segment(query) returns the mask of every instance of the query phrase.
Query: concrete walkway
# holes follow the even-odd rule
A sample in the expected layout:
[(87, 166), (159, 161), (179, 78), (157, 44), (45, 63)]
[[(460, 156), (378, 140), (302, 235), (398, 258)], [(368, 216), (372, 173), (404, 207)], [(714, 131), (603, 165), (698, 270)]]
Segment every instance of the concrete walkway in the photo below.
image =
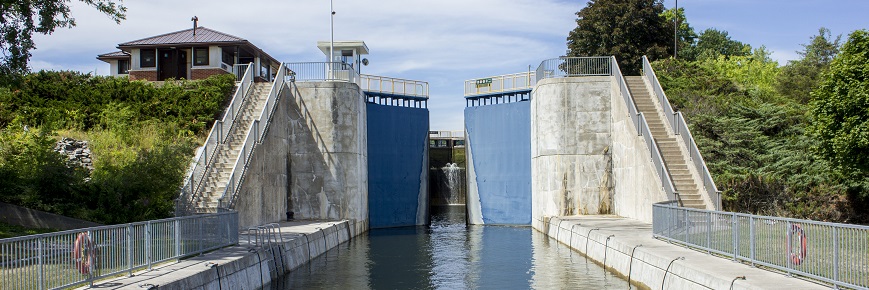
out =
[(151, 270), (135, 272), (133, 276), (100, 281), (92, 287), (83, 287), (79, 289), (235, 289), (257, 289), (269, 283), (274, 279), (347, 240), (358, 233), (351, 233), (352, 225), (347, 221), (295, 221), (279, 223), (282, 242), (278, 239), (273, 248), (255, 247), (253, 236), (250, 244), (246, 235), (240, 234), (239, 245), (225, 248), (179, 261), (156, 266)]
[[(629, 274), (633, 283), (639, 282), (652, 289), (710, 289), (829, 289), (829, 287), (786, 275), (757, 268), (730, 260), (690, 249), (653, 238), (652, 225), (631, 219), (612, 216), (571, 216), (569, 217), (554, 217), (543, 223), (543, 232), (593, 259), (626, 278)], [(745, 276), (745, 280), (733, 279)], [(684, 260), (673, 260), (684, 256)]]

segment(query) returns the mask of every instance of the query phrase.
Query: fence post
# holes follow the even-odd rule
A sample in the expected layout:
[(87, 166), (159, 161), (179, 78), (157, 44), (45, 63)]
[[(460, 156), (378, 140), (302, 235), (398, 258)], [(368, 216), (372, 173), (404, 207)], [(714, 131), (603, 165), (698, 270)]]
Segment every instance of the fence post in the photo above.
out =
[(749, 217), (750, 222), (749, 227), (750, 225), (750, 254), (751, 266), (753, 267), (756, 265), (754, 264), (756, 257), (756, 242), (755, 221), (754, 217), (753, 215)]
[(792, 249), (791, 230), (792, 226), (791, 221), (787, 221), (786, 226), (786, 255), (785, 253), (786, 260), (786, 264), (788, 271), (789, 276), (792, 276), (792, 262), (790, 258), (790, 256)]
[(833, 251), (834, 249), (833, 258), (833, 280), (835, 281), (839, 281), (839, 244), (838, 231), (837, 227), (833, 227), (833, 235), (832, 233), (833, 241)]
[(687, 244), (690, 244), (689, 240), (690, 238), (689, 236), (690, 228), (688, 215), (689, 213), (686, 207), (681, 210), (684, 212), (684, 226), (685, 224), (684, 237), (685, 237), (683, 241)]
[(733, 256), (733, 261), (737, 261), (738, 245), (738, 226), (736, 213), (734, 212), (735, 213), (731, 213), (731, 224)]
[(175, 251), (175, 257), (180, 258), (181, 256), (181, 251), (180, 230), (180, 221), (181, 220), (177, 219), (174, 222), (175, 227), (174, 228), (174, 233), (175, 241), (174, 239), (175, 245), (174, 244)]
[(145, 254), (147, 262), (148, 267), (148, 271), (152, 269), (151, 243), (151, 221), (148, 221), (145, 226), (146, 226), (145, 231)]
[(44, 257), (44, 243), (43, 239), (45, 239), (41, 237), (39, 238), (38, 239), (38, 253), (39, 275), (39, 289), (45, 289), (45, 285), (44, 264), (45, 264)]
[(133, 235), (132, 224), (131, 224), (127, 226), (127, 232), (126, 230), (127, 235), (126, 240), (127, 247), (128, 269), (128, 276), (132, 278), (132, 271), (134, 266), (133, 257)]
[(711, 254), (712, 242), (711, 234), (712, 230), (712, 214), (713, 214), (710, 210), (707, 215), (707, 225), (706, 229), (707, 235), (707, 240), (706, 247), (709, 254)]

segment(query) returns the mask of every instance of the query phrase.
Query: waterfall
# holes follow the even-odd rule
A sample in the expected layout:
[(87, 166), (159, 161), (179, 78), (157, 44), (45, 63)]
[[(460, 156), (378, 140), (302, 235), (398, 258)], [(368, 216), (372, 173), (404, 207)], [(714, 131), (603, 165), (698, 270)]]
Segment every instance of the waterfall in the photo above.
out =
[(465, 177), (463, 172), (464, 168), (459, 167), (456, 163), (448, 163), (443, 167), (441, 169), (445, 177), (444, 180), (448, 191), (445, 197), (445, 203), (451, 205), (456, 205), (465, 204), (464, 187), (465, 186), (464, 181)]

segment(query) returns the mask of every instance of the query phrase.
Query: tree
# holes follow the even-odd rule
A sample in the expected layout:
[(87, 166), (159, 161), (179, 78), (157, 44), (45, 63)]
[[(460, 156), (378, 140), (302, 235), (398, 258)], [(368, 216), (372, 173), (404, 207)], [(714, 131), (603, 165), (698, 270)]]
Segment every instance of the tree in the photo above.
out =
[[(676, 55), (677, 57), (681, 57), (681, 52), (687, 48), (693, 46), (698, 36), (694, 30), (687, 21), (684, 12), (684, 8), (678, 8), (678, 10), (673, 9), (669, 9), (663, 12), (661, 16), (665, 18), (665, 22), (668, 26), (668, 30), (672, 33), (674, 30), (674, 25), (678, 22), (678, 31), (676, 32), (678, 37), (678, 51)], [(676, 22), (673, 21), (675, 17)]]
[(672, 49), (668, 50), (673, 41), (672, 30), (668, 31), (668, 27), (663, 16), (664, 7), (661, 0), (591, 0), (588, 5), (577, 13), (577, 27), (571, 31), (567, 39), (568, 49), (568, 56), (616, 56), (623, 73), (629, 75), (639, 74), (641, 56), (646, 55), (652, 60), (671, 56)]
[(803, 44), (804, 50), (796, 52), (803, 58), (797, 60), (793, 60), (783, 67), (777, 81), (777, 88), (780, 93), (797, 101), (804, 104), (809, 101), (809, 93), (817, 87), (820, 82), (822, 73), (829, 69), (830, 64), (839, 51), (841, 35), (837, 36), (833, 42), (830, 30), (822, 27), (819, 31), (818, 35), (812, 37), (810, 44)]
[(678, 55), (688, 60), (695, 60), (715, 58), (722, 56), (728, 57), (731, 56), (748, 56), (752, 54), (751, 46), (738, 41), (732, 40), (726, 31), (722, 31), (712, 28), (708, 28), (699, 35), (696, 45), (688, 48)]
[(821, 155), (828, 159), (845, 171), (862, 176), (869, 174), (869, 139), (869, 108), (869, 30), (857, 30), (850, 35), (848, 41), (843, 45), (839, 54), (833, 60), (829, 71), (825, 75), (819, 88), (812, 92), (812, 113), (815, 119), (811, 130), (819, 142), (817, 149)]
[[(36, 48), (32, 38), (33, 33), (51, 34), (58, 28), (71, 28), (76, 26), (75, 19), (71, 17), (69, 4), (69, 0), (35, 0), (23, 1), (1, 0), (0, 5), (2, 11), (0, 15), (0, 51), (3, 55), (0, 64), (0, 75), (7, 77), (11, 75), (24, 73), (28, 71), (28, 62), (31, 55), (30, 51)], [(78, 0), (105, 14), (117, 23), (125, 19), (126, 7), (119, 4), (114, 0)]]

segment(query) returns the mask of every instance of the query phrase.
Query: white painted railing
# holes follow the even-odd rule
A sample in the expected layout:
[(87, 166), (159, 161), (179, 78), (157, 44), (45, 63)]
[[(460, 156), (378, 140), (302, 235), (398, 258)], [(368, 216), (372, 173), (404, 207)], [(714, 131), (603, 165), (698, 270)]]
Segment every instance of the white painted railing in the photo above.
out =
[(659, 82), (657, 77), (646, 56), (642, 56), (644, 76), (650, 83), (663, 109), (667, 120), (676, 135), (680, 136), (681, 141), (686, 147), (692, 164), (702, 180), (706, 196), (715, 203), (715, 207), (718, 211), (722, 209), (721, 200), (721, 194), (716, 185), (689, 129), (682, 113), (674, 111)]
[(289, 71), (288, 75), (298, 82), (317, 81), (345, 81), (359, 84), (359, 74), (351, 65), (343, 62), (298, 62), (296, 63), (287, 63), (281, 64)]
[(285, 86), (287, 79), (287, 69), (285, 64), (281, 64), (276, 75), (259, 118), (253, 121), (248, 130), (241, 150), (231, 172), (225, 188), (218, 201), (218, 210), (226, 210), (232, 208), (237, 197), (239, 189), (246, 175), (250, 160), (257, 145), (261, 143), (265, 137), (268, 128), (281, 91)]
[(202, 184), (222, 146), (226, 142), (227, 138), (236, 126), (239, 114), (250, 93), (253, 82), (253, 71), (250, 69), (253, 65), (248, 65), (239, 83), (231, 101), (221, 119), (215, 122), (203, 146), (199, 148), (197, 153), (189, 169), (178, 198), (176, 200), (176, 216), (192, 214), (194, 205), (200, 194)]
[(88, 284), (92, 286), (95, 280), (122, 274), (132, 275), (133, 270), (151, 269), (152, 265), (201, 253), (228, 246), (238, 244), (238, 212), (216, 214), (199, 215), (116, 225), (95, 227), (4, 239), (0, 239), (0, 289), (65, 289)]
[(536, 73), (533, 71), (502, 75), (476, 79), (466, 80), (464, 87), (464, 97), (470, 97), (484, 95), (488, 95), (521, 91), (531, 90), (536, 82)]
[(406, 97), (429, 98), (429, 86), (428, 82), (396, 78), (363, 74), (359, 76), (361, 79), (360, 86), (363, 92), (371, 92)]

